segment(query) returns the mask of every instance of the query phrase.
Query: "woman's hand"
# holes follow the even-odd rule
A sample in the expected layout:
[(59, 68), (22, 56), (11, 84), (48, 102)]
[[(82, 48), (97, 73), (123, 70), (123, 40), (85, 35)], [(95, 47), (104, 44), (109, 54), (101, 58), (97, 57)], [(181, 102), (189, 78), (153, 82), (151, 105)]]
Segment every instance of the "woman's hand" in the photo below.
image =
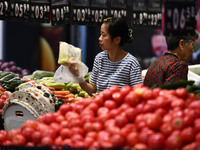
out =
[(68, 68), (70, 72), (74, 75), (74, 77), (78, 78), (79, 76), (79, 65), (75, 58), (73, 57), (69, 59), (71, 60), (68, 61)]

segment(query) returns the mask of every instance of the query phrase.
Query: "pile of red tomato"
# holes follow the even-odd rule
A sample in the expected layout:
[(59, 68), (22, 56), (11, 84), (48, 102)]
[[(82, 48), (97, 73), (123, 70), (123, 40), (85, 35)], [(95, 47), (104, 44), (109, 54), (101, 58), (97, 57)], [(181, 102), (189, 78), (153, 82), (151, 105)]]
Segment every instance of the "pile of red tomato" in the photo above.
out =
[(146, 149), (180, 149), (185, 150), (198, 148), (200, 139), (200, 103), (195, 94), (190, 93), (189, 94), (185, 88), (179, 88), (175, 90), (167, 90), (156, 88), (152, 90), (140, 84), (138, 84), (132, 88), (129, 86), (125, 86), (120, 89), (116, 86), (106, 89), (94, 98), (83, 98), (78, 103), (66, 104), (61, 105), (59, 110), (55, 113), (48, 113), (42, 116), (39, 116), (37, 121), (27, 120), (20, 129), (14, 129), (8, 132), (4, 130), (0, 130), (0, 145), (24, 145), (28, 146), (61, 145), (69, 145), (72, 147), (90, 147), (87, 149), (97, 149), (101, 147), (107, 148), (114, 147), (132, 148), (145, 150)]
[(9, 97), (9, 95), (1, 85), (0, 88), (0, 116), (2, 114), (2, 110), (5, 104), (6, 104)]

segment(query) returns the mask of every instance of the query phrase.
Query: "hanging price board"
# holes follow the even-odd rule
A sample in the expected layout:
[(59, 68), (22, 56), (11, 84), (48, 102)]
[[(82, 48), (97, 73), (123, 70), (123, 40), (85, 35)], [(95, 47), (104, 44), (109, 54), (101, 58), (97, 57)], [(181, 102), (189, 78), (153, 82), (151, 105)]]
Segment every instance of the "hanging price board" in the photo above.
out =
[(31, 16), (30, 14), (31, 21), (41, 23), (49, 23), (50, 21), (50, 0), (31, 0), (31, 7), (30, 12)]
[(21, 21), (25, 22), (23, 21), (28, 21), (30, 17), (30, 1), (28, 0), (10, 0), (10, 14), (9, 19), (14, 20)]
[(7, 0), (0, 0), (0, 20), (4, 20), (8, 19), (9, 13), (9, 3), (11, 3)]
[(161, 28), (162, 16), (162, 4), (160, 0), (134, 0), (132, 4), (133, 8), (132, 11), (131, 24), (133, 27), (137, 27), (154, 28)]
[(127, 16), (127, 0), (110, 0), (110, 7), (109, 16), (110, 16), (114, 18), (119, 18), (117, 19), (122, 18), (126, 18)]
[(102, 24), (103, 20), (104, 19), (108, 17), (109, 15), (109, 9), (108, 0), (92, 0), (91, 5), (91, 23), (94, 24)]
[(72, 3), (72, 23), (75, 24), (85, 25), (90, 23), (90, 13), (91, 15), (90, 6), (90, 0), (73, 0)]
[(177, 35), (188, 33), (193, 34), (196, 28), (196, 14), (197, 10), (196, 5), (197, 7), (196, 0), (166, 0), (165, 7), (165, 27), (164, 31), (166, 35), (170, 34)]
[(52, 0), (51, 3), (51, 24), (53, 25), (57, 25), (66, 24), (70, 22), (70, 1), (68, 0)]

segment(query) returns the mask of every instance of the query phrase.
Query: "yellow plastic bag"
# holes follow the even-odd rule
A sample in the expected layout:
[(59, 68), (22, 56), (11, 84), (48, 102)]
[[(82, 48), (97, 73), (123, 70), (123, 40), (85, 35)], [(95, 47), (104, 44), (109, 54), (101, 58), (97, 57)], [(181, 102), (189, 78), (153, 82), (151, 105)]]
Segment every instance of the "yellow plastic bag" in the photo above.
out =
[(63, 41), (59, 42), (59, 53), (58, 64), (62, 65), (67, 66), (69, 59), (72, 57), (76, 58), (76, 59), (81, 61), (81, 49), (65, 42), (61, 42)]

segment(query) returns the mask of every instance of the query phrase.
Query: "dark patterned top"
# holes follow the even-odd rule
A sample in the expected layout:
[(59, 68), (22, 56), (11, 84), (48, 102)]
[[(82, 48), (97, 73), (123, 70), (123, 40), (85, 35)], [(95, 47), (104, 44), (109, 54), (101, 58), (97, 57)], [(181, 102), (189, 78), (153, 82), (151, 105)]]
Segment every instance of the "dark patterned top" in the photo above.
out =
[(165, 55), (158, 59), (153, 62), (149, 67), (146, 74), (144, 81), (144, 85), (147, 86), (151, 87), (156, 84), (159, 86), (164, 84), (176, 82), (180, 80), (187, 80), (188, 70), (188, 66), (186, 62), (179, 60), (177, 56), (173, 54), (169, 53), (165, 53)]

